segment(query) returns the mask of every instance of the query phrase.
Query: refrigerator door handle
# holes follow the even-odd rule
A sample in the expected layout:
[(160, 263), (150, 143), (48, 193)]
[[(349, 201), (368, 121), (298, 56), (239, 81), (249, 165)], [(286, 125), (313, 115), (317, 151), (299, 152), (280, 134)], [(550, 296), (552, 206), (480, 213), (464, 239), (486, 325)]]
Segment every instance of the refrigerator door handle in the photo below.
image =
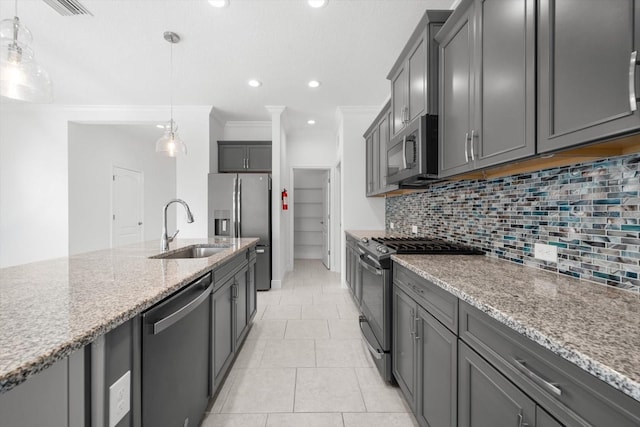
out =
[(238, 233), (237, 237), (239, 238), (242, 237), (241, 219), (242, 215), (242, 208), (241, 204), (242, 194), (242, 179), (238, 178), (238, 193), (237, 197), (238, 203)]

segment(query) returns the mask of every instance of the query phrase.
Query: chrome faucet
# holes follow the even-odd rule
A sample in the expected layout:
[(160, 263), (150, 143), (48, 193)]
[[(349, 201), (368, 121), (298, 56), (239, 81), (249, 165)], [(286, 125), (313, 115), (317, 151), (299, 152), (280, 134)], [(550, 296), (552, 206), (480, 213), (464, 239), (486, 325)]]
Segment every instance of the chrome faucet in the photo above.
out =
[(171, 237), (168, 236), (167, 231), (167, 210), (169, 206), (173, 203), (179, 203), (184, 206), (186, 210), (188, 223), (193, 223), (194, 219), (189, 207), (187, 203), (180, 199), (172, 199), (164, 205), (163, 214), (163, 227), (161, 241), (162, 251), (164, 252), (169, 250), (169, 243), (174, 240), (179, 231), (178, 229)]

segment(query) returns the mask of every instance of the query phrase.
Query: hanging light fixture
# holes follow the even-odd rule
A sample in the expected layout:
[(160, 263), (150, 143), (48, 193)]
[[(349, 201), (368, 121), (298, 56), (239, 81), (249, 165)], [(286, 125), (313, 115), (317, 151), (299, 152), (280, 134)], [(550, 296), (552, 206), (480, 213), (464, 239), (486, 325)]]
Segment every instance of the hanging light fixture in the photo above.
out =
[(48, 74), (34, 58), (33, 50), (30, 46), (33, 40), (31, 32), (21, 23), (18, 17), (16, 0), (14, 18), (0, 21), (0, 95), (9, 98), (29, 102), (47, 103), (52, 101), (52, 84)]
[(171, 116), (169, 124), (166, 128), (164, 135), (156, 142), (156, 152), (172, 157), (175, 157), (179, 155), (186, 155), (187, 151), (187, 147), (178, 134), (178, 129), (173, 118), (173, 45), (180, 41), (180, 37), (175, 32), (166, 31), (164, 34), (164, 39), (171, 44), (170, 57), (170, 112)]

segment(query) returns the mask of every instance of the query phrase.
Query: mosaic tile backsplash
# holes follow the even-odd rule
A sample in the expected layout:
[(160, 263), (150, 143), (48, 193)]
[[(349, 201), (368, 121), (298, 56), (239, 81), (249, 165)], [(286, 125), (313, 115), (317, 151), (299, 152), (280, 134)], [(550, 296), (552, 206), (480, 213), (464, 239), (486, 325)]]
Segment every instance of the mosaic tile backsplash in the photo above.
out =
[[(420, 235), (432, 236), (470, 245), (485, 251), (488, 255), (578, 278), (640, 292), (640, 153), (570, 166), (511, 176), (498, 179), (434, 183), (427, 192), (386, 198), (386, 231), (411, 235), (411, 225), (418, 225)], [(534, 243), (543, 243), (558, 246), (558, 263), (553, 263), (534, 259)], [(394, 222), (394, 230), (390, 229), (390, 222)]]

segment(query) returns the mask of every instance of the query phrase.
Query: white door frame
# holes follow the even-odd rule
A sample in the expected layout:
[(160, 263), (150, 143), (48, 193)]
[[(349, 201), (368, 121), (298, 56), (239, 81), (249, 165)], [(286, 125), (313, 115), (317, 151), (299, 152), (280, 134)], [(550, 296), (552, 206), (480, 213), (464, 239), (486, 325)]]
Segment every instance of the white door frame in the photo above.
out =
[(115, 177), (111, 181), (110, 190), (111, 194), (110, 201), (110, 223), (110, 247), (113, 248), (115, 243), (115, 232), (114, 221), (113, 219), (115, 214), (114, 210), (115, 206), (114, 199), (114, 180), (115, 182), (116, 169), (128, 171), (140, 174), (139, 191), (141, 195), (139, 202), (139, 208), (141, 222), (142, 222), (140, 230), (141, 236), (141, 241), (144, 241), (144, 201), (144, 172), (116, 165), (112, 165), (112, 176)]
[[(336, 221), (341, 222), (340, 215), (340, 211), (336, 209), (336, 205), (333, 201), (333, 195), (336, 194), (335, 183), (336, 164), (318, 165), (292, 165), (290, 168), (290, 186), (291, 190), (289, 194), (290, 199), (289, 204), (291, 211), (290, 216), (291, 220), (289, 225), (290, 229), (289, 238), (288, 264), (293, 270), (294, 262), (294, 253), (293, 249), (294, 245), (294, 203), (293, 196), (295, 187), (294, 170), (324, 170), (328, 171), (331, 179), (330, 190), (332, 197), (332, 202), (330, 208), (330, 216), (332, 224)], [(331, 226), (329, 232), (330, 252), (330, 261), (331, 271), (340, 271), (340, 267), (339, 258), (335, 258), (339, 255), (339, 245), (340, 241), (339, 236), (336, 236), (335, 227)]]

